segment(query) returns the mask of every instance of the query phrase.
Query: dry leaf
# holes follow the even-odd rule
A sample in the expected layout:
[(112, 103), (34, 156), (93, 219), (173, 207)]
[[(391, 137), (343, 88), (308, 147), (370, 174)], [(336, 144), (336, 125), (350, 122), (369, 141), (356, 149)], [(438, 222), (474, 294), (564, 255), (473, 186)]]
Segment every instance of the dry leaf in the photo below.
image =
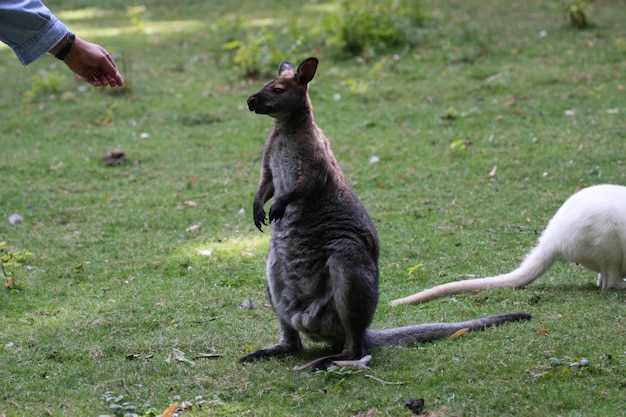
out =
[(194, 224), (186, 229), (187, 232), (195, 232), (201, 230), (201, 224)]
[(177, 402), (170, 404), (168, 408), (164, 411), (161, 417), (172, 417), (177, 408), (178, 404)]
[(541, 329), (537, 331), (538, 334), (542, 334), (547, 335), (551, 332), (550, 331), (546, 329)]
[(180, 362), (181, 362), (187, 363), (194, 367), (195, 363), (194, 362), (190, 360), (185, 358), (185, 353), (179, 350), (174, 348), (172, 351), (174, 358), (175, 359)]
[(252, 302), (251, 296), (249, 296), (241, 303), (240, 308), (246, 310), (251, 310), (255, 308), (253, 301)]
[(448, 338), (453, 339), (460, 337), (461, 336), (469, 330), (469, 328), (462, 328), (454, 333)]
[(15, 283), (17, 281), (17, 277), (14, 275), (6, 281), (4, 285), (4, 287), (8, 289), (12, 288), (12, 287)]
[(224, 354), (218, 353), (198, 353), (197, 356), (197, 358), (220, 358), (225, 356)]
[(114, 149), (106, 154), (102, 159), (106, 166), (114, 166), (118, 165), (124, 161), (126, 157), (125, 151), (117, 149)]

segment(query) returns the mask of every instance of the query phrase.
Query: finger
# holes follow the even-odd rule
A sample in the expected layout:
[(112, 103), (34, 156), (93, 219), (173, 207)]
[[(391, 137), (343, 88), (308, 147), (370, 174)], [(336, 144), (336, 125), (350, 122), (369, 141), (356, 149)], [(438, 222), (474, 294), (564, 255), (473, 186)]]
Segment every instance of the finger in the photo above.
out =
[(114, 60), (108, 52), (105, 52), (104, 58), (101, 63), (101, 68), (102, 73), (108, 75), (106, 76), (113, 80), (115, 85), (123, 85), (123, 79)]
[(84, 77), (92, 86), (96, 86), (97, 87), (101, 86), (105, 86), (108, 84), (107, 80), (102, 73), (94, 72), (93, 72), (89, 75)]

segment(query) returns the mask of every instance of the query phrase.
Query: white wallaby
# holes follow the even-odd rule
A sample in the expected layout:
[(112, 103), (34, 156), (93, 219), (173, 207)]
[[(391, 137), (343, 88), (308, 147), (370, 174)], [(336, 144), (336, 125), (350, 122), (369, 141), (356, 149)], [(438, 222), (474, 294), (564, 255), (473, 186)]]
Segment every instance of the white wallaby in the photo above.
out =
[(551, 220), (539, 240), (538, 244), (527, 256), (518, 269), (508, 273), (492, 277), (473, 279), (443, 284), (407, 297), (392, 301), (392, 305), (411, 304), (425, 302), (439, 297), (461, 293), (504, 287), (519, 288), (532, 282), (543, 274), (560, 258), (582, 265), (592, 271), (599, 273), (597, 283), (602, 289), (626, 289), (626, 263), (626, 186), (605, 184), (584, 188), (573, 195), (563, 204)]

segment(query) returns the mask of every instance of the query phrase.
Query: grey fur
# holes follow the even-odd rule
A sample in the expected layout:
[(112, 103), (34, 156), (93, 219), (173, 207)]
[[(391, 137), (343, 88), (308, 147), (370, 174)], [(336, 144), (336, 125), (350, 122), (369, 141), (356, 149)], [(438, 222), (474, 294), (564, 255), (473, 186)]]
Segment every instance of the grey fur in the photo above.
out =
[[(288, 63), (281, 63), (278, 77), (264, 85), (262, 89), (248, 98), (249, 111), (271, 116), (276, 122), (264, 147), (260, 180), (253, 204), (254, 223), (261, 231), (268, 218), (273, 226), (266, 275), (269, 298), (280, 325), (280, 338), (278, 343), (242, 357), (243, 362), (303, 350), (300, 333), (315, 341), (324, 342), (340, 353), (323, 359), (327, 361), (360, 359), (371, 348), (412, 341), (427, 341), (446, 337), (463, 328), (475, 330), (503, 322), (531, 318), (527, 313), (511, 313), (458, 323), (437, 323), (382, 330), (368, 330), (378, 302), (378, 268), (379, 246), (376, 229), (342, 171), (330, 148), (329, 141), (314, 122), (312, 107), (308, 94), (308, 84), (315, 74), (318, 62), (316, 58), (307, 58), (295, 69)], [(274, 197), (267, 219), (264, 204)]]

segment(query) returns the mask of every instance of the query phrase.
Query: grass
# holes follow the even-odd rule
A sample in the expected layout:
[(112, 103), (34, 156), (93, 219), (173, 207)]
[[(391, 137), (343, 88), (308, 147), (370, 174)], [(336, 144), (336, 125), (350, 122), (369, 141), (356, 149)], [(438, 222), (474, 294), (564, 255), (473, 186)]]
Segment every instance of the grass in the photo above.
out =
[[(270, 0), (261, 7), (249, 0), (187, 1), (176, 7), (158, 0), (145, 2), (146, 14), (128, 14), (125, 1), (84, 2), (60, 0), (48, 4), (78, 35), (107, 46), (123, 64), (129, 87), (123, 95), (87, 87), (49, 56), (23, 69), (7, 48), (1, 48), (0, 135), (0, 238), (12, 252), (34, 254), (8, 271), (16, 281), (0, 293), (0, 416), (41, 416), (160, 415), (173, 401), (186, 405), (181, 416), (410, 416), (405, 401), (422, 397), (429, 416), (612, 416), (624, 413), (626, 359), (623, 292), (597, 290), (593, 274), (573, 265), (557, 264), (543, 278), (524, 289), (460, 295), (417, 306), (391, 308), (388, 301), (437, 284), (473, 275), (491, 275), (515, 268), (561, 203), (581, 184), (624, 183), (626, 32), (622, 0), (595, 3), (587, 13), (590, 29), (571, 29), (559, 2), (431, 1), (426, 9), (429, 17), (416, 47), (370, 52), (360, 59), (350, 58), (319, 41), (293, 48), (296, 33), (314, 32), (334, 4)], [(243, 365), (236, 358), (276, 340), (277, 326), (264, 294), (263, 272), (269, 233), (259, 234), (251, 221), (250, 208), (257, 181), (260, 152), (272, 121), (246, 112), (244, 100), (275, 72), (277, 56), (296, 63), (311, 54), (321, 59), (318, 74), (310, 89), (318, 123), (333, 140), (334, 151), (379, 230), (382, 247), (380, 301), (374, 327), (398, 326), (418, 322), (464, 319), (515, 310), (533, 313), (532, 322), (511, 324), (450, 340), (376, 350), (368, 372), (298, 373), (290, 369), (326, 352), (311, 342), (303, 355)], [(258, 80), (241, 77), (224, 45), (262, 31), (275, 35), (266, 47), (273, 52)], [(119, 166), (105, 166), (100, 158), (117, 147), (129, 157)], [(12, 225), (6, 220), (13, 212), (24, 216), (24, 222)], [(173, 348), (183, 352), (194, 364), (174, 359)], [(252, 311), (238, 307), (249, 295), (256, 307)], [(199, 354), (222, 354), (206, 359)]]

